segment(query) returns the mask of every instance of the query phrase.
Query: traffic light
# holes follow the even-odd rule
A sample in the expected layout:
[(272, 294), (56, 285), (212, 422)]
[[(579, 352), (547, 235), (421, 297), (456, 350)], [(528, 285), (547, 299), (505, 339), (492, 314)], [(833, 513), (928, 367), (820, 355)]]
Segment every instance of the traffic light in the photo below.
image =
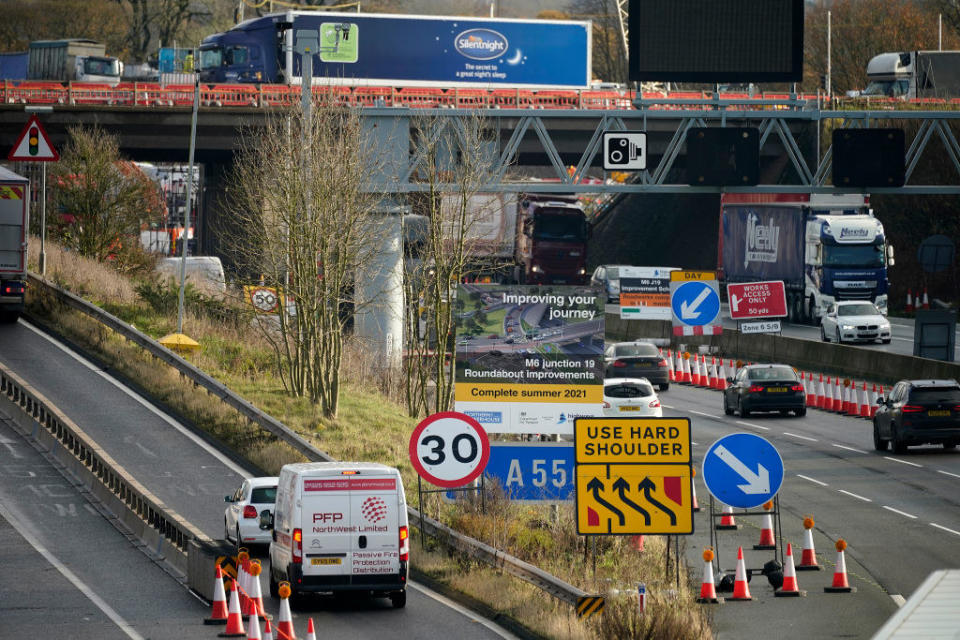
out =
[(759, 182), (759, 129), (755, 127), (731, 128), (689, 128), (686, 138), (687, 144), (687, 183), (694, 186), (753, 186)]
[(832, 179), (834, 187), (902, 187), (905, 182), (905, 137), (903, 129), (881, 128), (866, 128), (862, 129), (834, 129), (832, 136)]
[(31, 156), (37, 156), (39, 153), (39, 130), (37, 126), (31, 126), (28, 135), (28, 151)]

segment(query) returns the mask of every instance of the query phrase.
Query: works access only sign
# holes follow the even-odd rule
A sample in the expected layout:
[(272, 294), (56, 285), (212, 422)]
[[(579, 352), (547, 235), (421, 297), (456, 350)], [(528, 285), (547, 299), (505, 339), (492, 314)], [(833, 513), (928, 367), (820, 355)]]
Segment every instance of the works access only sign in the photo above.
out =
[(731, 318), (737, 320), (786, 317), (787, 311), (784, 281), (766, 281), (759, 282), (732, 284), (727, 284), (727, 292)]
[(685, 418), (578, 418), (575, 423), (576, 506), (578, 533), (585, 535), (689, 534), (693, 532), (693, 519), (690, 420)]

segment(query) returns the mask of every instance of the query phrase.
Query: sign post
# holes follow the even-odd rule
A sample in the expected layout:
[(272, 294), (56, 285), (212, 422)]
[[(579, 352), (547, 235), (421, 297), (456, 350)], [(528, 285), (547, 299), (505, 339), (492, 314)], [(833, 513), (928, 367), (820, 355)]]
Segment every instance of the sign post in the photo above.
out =
[(781, 325), (779, 318), (788, 316), (784, 281), (765, 281), (747, 283), (727, 284), (727, 291), (731, 319), (737, 320), (741, 333), (780, 333)]
[(46, 163), (58, 161), (60, 157), (56, 149), (51, 142), (36, 114), (32, 114), (21, 134), (8, 155), (8, 160), (24, 162), (42, 162), (41, 175), (41, 247), (39, 257), (39, 269), (41, 275), (45, 275), (45, 247), (46, 223), (45, 219), (46, 207)]

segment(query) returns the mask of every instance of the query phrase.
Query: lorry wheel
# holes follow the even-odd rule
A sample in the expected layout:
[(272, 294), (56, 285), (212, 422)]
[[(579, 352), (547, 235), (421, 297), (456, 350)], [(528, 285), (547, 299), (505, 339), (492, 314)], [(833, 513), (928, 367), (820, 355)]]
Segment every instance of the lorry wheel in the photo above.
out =
[(813, 325), (817, 324), (818, 320), (815, 315), (815, 302), (813, 296), (809, 300), (807, 307), (807, 318), (809, 323)]
[(394, 608), (399, 609), (404, 608), (406, 604), (406, 590), (402, 590), (397, 592), (393, 592), (390, 596), (391, 603)]

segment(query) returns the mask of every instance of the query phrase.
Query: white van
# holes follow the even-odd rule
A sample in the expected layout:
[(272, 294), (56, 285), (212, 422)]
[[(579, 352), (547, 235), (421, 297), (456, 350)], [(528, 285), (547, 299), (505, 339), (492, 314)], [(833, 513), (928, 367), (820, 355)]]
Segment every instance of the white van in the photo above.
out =
[[(187, 256), (186, 261), (186, 280), (194, 285), (201, 292), (209, 294), (223, 294), (226, 290), (225, 274), (220, 258), (212, 256)], [(162, 276), (172, 279), (179, 284), (181, 265), (183, 258), (173, 257), (160, 259), (155, 270)]]
[(375, 463), (322, 463), (284, 464), (280, 473), (273, 515), (263, 512), (260, 527), (273, 529), (270, 547), (270, 594), (276, 597), (279, 581), (289, 581), (294, 596), (306, 592), (367, 591), (376, 596), (389, 597), (395, 608), (405, 607), (409, 554), (409, 533), (405, 497), (401, 476), (398, 469)]

